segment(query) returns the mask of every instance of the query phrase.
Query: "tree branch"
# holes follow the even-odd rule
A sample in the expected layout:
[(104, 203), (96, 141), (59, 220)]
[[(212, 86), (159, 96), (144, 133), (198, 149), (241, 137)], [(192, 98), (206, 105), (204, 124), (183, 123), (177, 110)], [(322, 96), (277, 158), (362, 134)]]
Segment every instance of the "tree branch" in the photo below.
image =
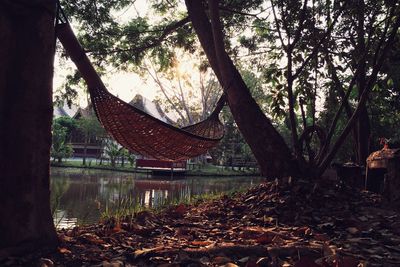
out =
[(344, 5), (343, 5), (336, 16), (335, 17), (332, 23), (321, 39), (318, 43), (313, 49), (313, 50), (309, 56), (306, 59), (301, 66), (297, 69), (293, 75), (293, 79), (296, 79), (300, 74), (311, 59), (318, 53), (319, 49), (324, 42), (327, 37), (329, 36), (335, 25), (339, 17), (339, 16), (344, 8)]
[(126, 52), (131, 52), (140, 53), (152, 48), (153, 48), (159, 45), (164, 41), (167, 36), (177, 29), (181, 27), (190, 22), (190, 18), (188, 16), (174, 23), (167, 26), (163, 29), (161, 34), (156, 40), (152, 40), (143, 46), (126, 49), (120, 49), (118, 48), (106, 51), (105, 53), (97, 53), (93, 51), (89, 50), (85, 50), (85, 52), (90, 53), (94, 55), (100, 55), (117, 53)]
[(219, 6), (219, 9), (225, 11), (229, 12), (230, 13), (237, 14), (245, 16), (249, 16), (258, 18), (258, 15), (263, 12), (262, 10), (260, 13), (256, 14), (247, 13), (232, 9), (227, 7), (221, 6)]
[(157, 72), (156, 72), (153, 67), (154, 73), (155, 74), (151, 73), (151, 72), (149, 68), (144, 64), (144, 67), (147, 72), (153, 80), (159, 87), (161, 91), (173, 109), (176, 111), (183, 121), (186, 121), (186, 119), (182, 112), (179, 110), (173, 102), (172, 100), (167, 93), (165, 88), (158, 76)]
[(296, 44), (299, 40), (301, 36), (301, 33), (303, 29), (303, 25), (305, 18), (305, 16), (307, 5), (308, 0), (305, 0), (301, 12), (299, 20), (299, 25), (296, 32), (294, 36), (294, 38), (291, 44), (288, 45), (293, 49)]
[(286, 51), (289, 44), (288, 42), (288, 45), (285, 45), (280, 28), (280, 26), (276, 13), (273, 1), (271, 0), (271, 4), (274, 17), (274, 20), (276, 25), (279, 38), (281, 42), (281, 44), (284, 50)]
[[(395, 39), (398, 30), (400, 25), (400, 15), (397, 15), (397, 17), (390, 34), (379, 58), (376, 65), (375, 65), (369, 78), (366, 87), (362, 93), (357, 107), (352, 116), (346, 125), (345, 128), (331, 150), (321, 163), (319, 166), (317, 176), (321, 176), (326, 169), (328, 165), (332, 160), (338, 150), (341, 146), (345, 140), (347, 136), (353, 127), (360, 113), (366, 102), (368, 95), (376, 80), (378, 74), (382, 66), (388, 52)], [(385, 36), (381, 38), (386, 39)], [(377, 50), (376, 53), (380, 53)]]
[[(368, 34), (367, 42), (367, 46), (362, 56), (357, 64), (356, 70), (350, 83), (346, 93), (343, 97), (341, 94), (342, 100), (341, 105), (337, 111), (329, 129), (328, 133), (322, 148), (318, 157), (318, 163), (321, 163), (329, 147), (335, 130), (343, 108), (346, 108), (346, 111), (349, 118), (350, 119), (353, 113), (348, 103), (348, 99), (353, 88), (357, 80), (362, 62), (364, 62), (366, 58), (371, 45), (370, 41), (373, 33), (372, 26)], [(385, 27), (383, 35), (382, 33), (382, 38), (380, 38), (379, 44), (376, 50), (375, 57), (379, 55), (379, 51), (385, 39), (389, 25), (389, 21)], [(338, 90), (344, 91), (338, 78), (333, 77), (334, 81), (343, 89)], [(327, 59), (328, 65), (329, 67), (330, 63), (334, 68), (332, 60)], [(325, 52), (328, 54), (327, 48)], [(355, 140), (357, 140), (357, 136), (355, 136)], [(389, 15), (393, 17), (393, 14)]]

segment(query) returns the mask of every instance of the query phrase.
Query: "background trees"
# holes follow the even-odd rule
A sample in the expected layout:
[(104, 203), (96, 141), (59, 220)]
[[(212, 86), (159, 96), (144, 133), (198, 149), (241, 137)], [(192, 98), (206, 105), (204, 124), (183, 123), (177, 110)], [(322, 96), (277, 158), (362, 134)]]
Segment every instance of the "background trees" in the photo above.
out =
[[(177, 61), (176, 48), (192, 53), (200, 48), (205, 52), (201, 56), (202, 68), (211, 67), (227, 96), (229, 106), (237, 125), (256, 158), (264, 174), (269, 177), (278, 177), (288, 175), (319, 176), (330, 163), (344, 143), (353, 144), (346, 148), (348, 156), (354, 155), (361, 165), (364, 161), (374, 136), (370, 134), (370, 126), (381, 122), (370, 122), (374, 96), (369, 95), (378, 91), (376, 85), (387, 79), (385, 72), (380, 71), (387, 63), (388, 56), (396, 45), (399, 20), (399, 9), (397, 1), (326, 1), (322, 2), (293, 0), (275, 1), (197, 1), (187, 0), (184, 7), (178, 1), (151, 1), (150, 14), (163, 18), (159, 20), (140, 12), (121, 20), (116, 19), (114, 13), (129, 11), (129, 1), (114, 3), (86, 3), (78, 9), (73, 3), (66, 3), (68, 13), (78, 21), (85, 23), (81, 40), (98, 65), (111, 64), (121, 69), (133, 69), (147, 56), (151, 57), (159, 70), (166, 70)], [(245, 81), (243, 68), (252, 73), (260, 83), (259, 90), (251, 92)]]
[[(63, 158), (67, 158), (72, 156), (73, 151), (72, 146), (67, 142), (70, 140), (69, 135), (70, 135), (75, 123), (72, 119), (64, 117), (60, 117), (60, 118), (53, 120), (52, 129), (52, 145), (50, 155), (53, 159), (58, 161), (60, 163)], [(69, 125), (72, 128), (67, 128)], [(62, 126), (67, 124), (68, 126)]]
[(157, 85), (159, 89), (160, 93), (156, 100), (166, 111), (176, 115), (178, 125), (182, 126), (186, 126), (207, 118), (212, 112), (221, 94), (218, 82), (212, 72), (207, 68), (202, 68), (202, 64), (201, 57), (186, 56), (186, 58), (177, 58), (174, 64), (165, 70), (159, 70), (154, 64), (148, 63), (142, 64), (142, 67)]
[[(89, 144), (91, 140), (102, 139), (104, 139), (106, 134), (104, 129), (100, 124), (96, 116), (92, 113), (95, 113), (92, 111), (90, 115), (80, 117), (77, 122), (77, 127), (83, 135), (84, 139), (84, 147), (82, 161), (83, 159), (82, 165), (86, 165), (87, 150), (88, 144)], [(102, 142), (102, 140), (99, 141)]]

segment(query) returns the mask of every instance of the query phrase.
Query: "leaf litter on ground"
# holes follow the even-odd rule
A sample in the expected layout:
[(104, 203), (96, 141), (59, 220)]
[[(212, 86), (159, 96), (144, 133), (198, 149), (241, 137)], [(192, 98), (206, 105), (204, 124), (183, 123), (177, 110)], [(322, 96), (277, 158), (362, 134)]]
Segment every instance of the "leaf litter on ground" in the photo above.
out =
[(159, 212), (143, 211), (126, 219), (115, 220), (111, 219), (95, 225), (76, 227), (72, 229), (59, 231), (60, 245), (57, 251), (31, 255), (21, 259), (11, 258), (4, 265), (26, 265), (53, 266), (157, 266), (162, 267), (185, 266), (244, 266), (248, 267), (265, 266), (324, 267), (400, 266), (400, 224), (399, 207), (387, 202), (378, 195), (329, 182), (315, 184), (308, 181), (299, 181), (295, 184), (282, 186), (274, 182), (267, 182), (243, 192), (190, 205), (181, 204), (170, 207)]

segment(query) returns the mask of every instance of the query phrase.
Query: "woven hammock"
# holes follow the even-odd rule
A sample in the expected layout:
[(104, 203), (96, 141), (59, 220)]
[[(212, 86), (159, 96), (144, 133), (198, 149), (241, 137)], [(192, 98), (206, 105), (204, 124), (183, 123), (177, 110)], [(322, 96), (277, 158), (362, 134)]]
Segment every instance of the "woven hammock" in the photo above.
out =
[(218, 117), (219, 113), (223, 107), (225, 100), (224, 95), (220, 98), (214, 111), (207, 119), (199, 123), (182, 128), (177, 128), (173, 126), (155, 118), (141, 110), (125, 102), (108, 92), (79, 43), (68, 22), (56, 25), (56, 34), (66, 51), (73, 61), (87, 84), (92, 103), (96, 114), (100, 122), (109, 134), (119, 143), (130, 151), (144, 156), (162, 160), (175, 161), (189, 159), (203, 154), (216, 145), (222, 138), (224, 134), (224, 129)]

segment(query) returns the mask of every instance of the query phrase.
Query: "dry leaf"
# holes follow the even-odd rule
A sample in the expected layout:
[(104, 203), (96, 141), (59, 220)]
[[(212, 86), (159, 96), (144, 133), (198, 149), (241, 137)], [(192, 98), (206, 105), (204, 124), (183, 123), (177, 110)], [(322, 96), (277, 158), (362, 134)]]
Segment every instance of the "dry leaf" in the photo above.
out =
[(325, 242), (330, 240), (329, 236), (325, 234), (318, 233), (314, 233), (314, 235), (313, 235), (316, 240)]
[(211, 244), (214, 242), (208, 241), (192, 241), (191, 244), (195, 246), (206, 246)]
[(73, 253), (71, 251), (66, 248), (58, 248), (58, 251), (63, 254), (68, 254)]
[(270, 232), (266, 232), (264, 233), (258, 237), (256, 238), (256, 242), (260, 244), (268, 244), (272, 242), (275, 236), (276, 235)]
[(349, 227), (346, 229), (350, 234), (354, 234), (352, 235), (359, 233), (359, 230), (355, 227)]

